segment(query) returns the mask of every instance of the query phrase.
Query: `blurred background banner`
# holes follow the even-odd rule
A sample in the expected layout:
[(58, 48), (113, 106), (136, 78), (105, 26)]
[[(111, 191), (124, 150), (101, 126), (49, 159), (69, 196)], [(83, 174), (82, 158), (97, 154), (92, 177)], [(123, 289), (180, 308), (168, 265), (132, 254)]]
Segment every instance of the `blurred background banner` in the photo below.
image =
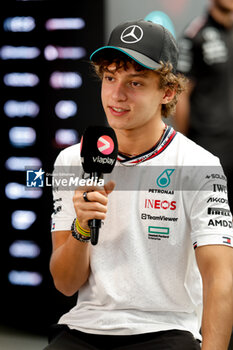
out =
[(44, 175), (52, 172), (54, 161), (60, 150), (79, 141), (85, 127), (91, 124), (106, 124), (100, 100), (100, 84), (93, 74), (88, 61), (90, 53), (104, 44), (112, 28), (123, 21), (143, 18), (152, 11), (163, 11), (172, 19), (177, 37), (192, 18), (200, 13), (207, 4), (204, 0), (193, 1), (189, 0), (125, 0), (41, 1), (1, 1), (0, 8), (0, 88), (1, 93), (0, 106), (2, 125), (0, 131), (1, 152), (0, 163), (1, 219), (1, 239), (0, 272), (1, 279), (0, 324), (11, 326), (44, 334), (51, 323), (56, 323), (60, 315), (70, 308), (76, 300), (76, 296), (69, 298), (62, 296), (54, 287), (49, 271), (49, 261), (51, 250), (50, 217), (53, 209), (51, 188), (43, 186)]
[(0, 80), (1, 98), (0, 102), (1, 114), (1, 150), (0, 171), (2, 208), (1, 215), (1, 244), (0, 265), (1, 287), (0, 323), (43, 332), (51, 323), (56, 322), (60, 314), (71, 306), (76, 296), (67, 299), (55, 290), (49, 271), (49, 260), (51, 252), (50, 218), (53, 208), (51, 187), (45, 187), (42, 181), (44, 174), (52, 172), (54, 161), (61, 149), (78, 142), (85, 127), (90, 124), (102, 123), (104, 120), (99, 97), (99, 83), (93, 78), (88, 59), (93, 49), (103, 44), (104, 14), (103, 0), (93, 1), (64, 2), (46, 1), (19, 1), (1, 2), (0, 29)]

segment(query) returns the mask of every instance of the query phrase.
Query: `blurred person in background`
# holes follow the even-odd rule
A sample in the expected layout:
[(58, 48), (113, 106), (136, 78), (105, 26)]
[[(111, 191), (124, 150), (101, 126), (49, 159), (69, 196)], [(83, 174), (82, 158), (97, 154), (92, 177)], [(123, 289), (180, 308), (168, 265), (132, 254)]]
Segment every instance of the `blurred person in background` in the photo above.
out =
[(191, 139), (215, 155), (219, 157), (228, 181), (228, 194), (231, 211), (233, 211), (233, 158), (232, 154), (233, 150), (233, 0), (210, 0), (209, 7), (205, 14), (193, 20), (184, 31), (184, 35), (179, 42), (180, 55), (178, 65), (178, 70), (184, 74), (190, 79), (189, 88), (186, 92), (181, 95), (178, 104), (175, 119), (175, 123), (176, 129), (186, 135)]

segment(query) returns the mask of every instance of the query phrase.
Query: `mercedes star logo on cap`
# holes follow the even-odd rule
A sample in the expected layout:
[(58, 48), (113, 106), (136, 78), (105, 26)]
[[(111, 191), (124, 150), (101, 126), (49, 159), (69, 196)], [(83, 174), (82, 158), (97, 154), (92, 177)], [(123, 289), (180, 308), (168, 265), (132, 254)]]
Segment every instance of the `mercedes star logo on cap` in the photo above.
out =
[(128, 43), (128, 44), (132, 43), (136, 43), (140, 41), (142, 39), (143, 35), (143, 30), (137, 25), (131, 25), (124, 30), (121, 35), (121, 39), (124, 43)]

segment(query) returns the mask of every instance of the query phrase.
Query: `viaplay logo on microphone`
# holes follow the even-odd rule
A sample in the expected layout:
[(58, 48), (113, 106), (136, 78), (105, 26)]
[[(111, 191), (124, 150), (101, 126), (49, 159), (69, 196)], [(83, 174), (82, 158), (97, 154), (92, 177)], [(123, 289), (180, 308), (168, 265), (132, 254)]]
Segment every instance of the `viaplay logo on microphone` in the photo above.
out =
[(105, 155), (108, 155), (112, 153), (114, 149), (114, 143), (111, 137), (107, 136), (108, 135), (104, 135), (100, 137), (97, 142), (97, 147), (100, 152)]
[(84, 132), (83, 137), (81, 151), (80, 149), (81, 160), (84, 172), (91, 174), (95, 172), (100, 174), (104, 174), (111, 173), (117, 159), (118, 149), (117, 139), (114, 131), (112, 128), (103, 126), (89, 126)]
[[(106, 155), (110, 155), (113, 152), (114, 148), (114, 142), (111, 137), (107, 135), (100, 136), (97, 142), (97, 147), (100, 153), (101, 153), (106, 156)], [(96, 162), (103, 164), (111, 164), (111, 166), (114, 162), (114, 159), (112, 159), (109, 157), (104, 157), (96, 156), (98, 157), (93, 157), (93, 161)]]

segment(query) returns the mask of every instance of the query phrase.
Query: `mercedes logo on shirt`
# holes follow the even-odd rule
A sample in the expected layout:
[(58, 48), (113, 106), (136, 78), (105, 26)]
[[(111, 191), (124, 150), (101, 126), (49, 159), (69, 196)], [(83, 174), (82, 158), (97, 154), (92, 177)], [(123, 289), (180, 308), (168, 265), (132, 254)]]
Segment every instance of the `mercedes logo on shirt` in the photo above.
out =
[(125, 43), (131, 44), (132, 43), (136, 43), (140, 41), (142, 39), (143, 35), (143, 31), (139, 26), (135, 25), (131, 25), (124, 30), (121, 35), (121, 40)]

